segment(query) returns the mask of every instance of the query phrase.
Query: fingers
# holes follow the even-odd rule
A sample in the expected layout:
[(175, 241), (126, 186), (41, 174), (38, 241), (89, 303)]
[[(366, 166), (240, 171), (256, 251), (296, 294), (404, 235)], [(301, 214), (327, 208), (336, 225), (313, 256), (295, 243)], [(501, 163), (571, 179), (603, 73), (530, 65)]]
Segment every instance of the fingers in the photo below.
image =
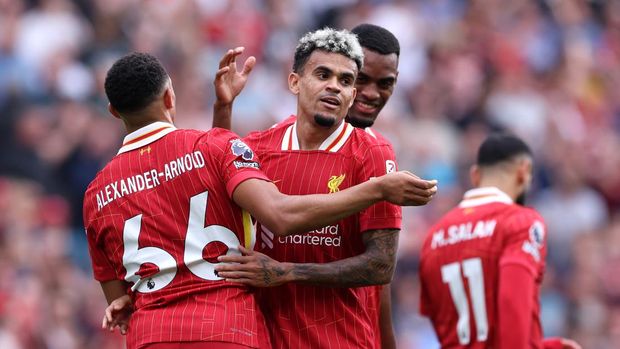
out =
[(254, 56), (250, 56), (245, 62), (241, 74), (245, 76), (248, 76), (254, 67), (256, 63), (256, 59)]
[(244, 271), (221, 271), (223, 272), (218, 272), (218, 276), (219, 276), (225, 279), (240, 279), (242, 278), (251, 279), (256, 276), (255, 275), (255, 274), (250, 272)]
[(224, 66), (226, 67), (223, 67), (216, 72), (215, 79), (216, 81), (222, 78), (223, 75), (227, 73), (230, 69), (230, 67), (228, 66)]
[(119, 329), (120, 327), (120, 332), (122, 335), (126, 335), (128, 330), (128, 325), (125, 323), (121, 324), (120, 323)]
[(244, 278), (240, 278), (238, 279), (226, 279), (226, 281), (231, 282), (238, 283), (251, 286), (260, 286), (252, 279)]
[(254, 251), (246, 248), (244, 246), (240, 245), (238, 247), (240, 251), (244, 255), (250, 255), (254, 254)]
[[(235, 255), (222, 255), (217, 258), (219, 262), (224, 263), (239, 263), (243, 264), (248, 263), (253, 260), (247, 255), (243, 256)], [(219, 264), (218, 266), (223, 266), (223, 264)]]
[(238, 56), (243, 52), (245, 48), (243, 47), (237, 47), (233, 49), (230, 49), (226, 52), (222, 58), (219, 63), (219, 68), (224, 68), (222, 67), (228, 66), (232, 63), (235, 62), (237, 56)]

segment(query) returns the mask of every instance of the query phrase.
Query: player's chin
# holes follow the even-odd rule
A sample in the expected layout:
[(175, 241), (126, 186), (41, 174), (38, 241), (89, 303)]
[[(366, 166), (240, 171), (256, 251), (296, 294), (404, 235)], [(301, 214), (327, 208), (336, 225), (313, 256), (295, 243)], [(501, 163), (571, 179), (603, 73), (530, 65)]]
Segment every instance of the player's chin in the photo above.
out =
[(331, 127), (336, 124), (337, 119), (337, 115), (326, 113), (315, 113), (314, 116), (314, 120), (317, 125), (324, 127)]
[(372, 114), (368, 114), (354, 113), (350, 111), (348, 115), (348, 122), (352, 124), (354, 126), (359, 128), (363, 128), (370, 127), (374, 124), (376, 117), (376, 115)]

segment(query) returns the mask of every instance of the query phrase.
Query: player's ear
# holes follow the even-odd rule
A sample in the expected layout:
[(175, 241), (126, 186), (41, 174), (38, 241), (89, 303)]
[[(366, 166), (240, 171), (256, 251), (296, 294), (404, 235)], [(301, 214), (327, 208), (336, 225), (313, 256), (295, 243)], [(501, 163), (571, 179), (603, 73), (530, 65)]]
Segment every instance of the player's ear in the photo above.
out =
[(299, 86), (300, 78), (299, 74), (295, 73), (296, 72), (291, 72), (288, 77), (288, 83), (289, 89), (293, 94), (298, 95), (299, 93)]
[(111, 104), (112, 103), (108, 103), (108, 111), (116, 118), (121, 119), (121, 115), (120, 114)]
[(523, 185), (526, 187), (528, 187), (532, 179), (532, 161), (528, 157), (524, 157), (519, 159), (517, 172), (517, 181), (519, 185)]
[(480, 167), (477, 165), (472, 165), (470, 168), (470, 180), (472, 184), (474, 187), (478, 187), (480, 185), (481, 179), (482, 176)]
[(175, 101), (175, 97), (174, 93), (170, 87), (164, 91), (163, 98), (164, 106), (168, 109), (172, 109), (174, 106)]

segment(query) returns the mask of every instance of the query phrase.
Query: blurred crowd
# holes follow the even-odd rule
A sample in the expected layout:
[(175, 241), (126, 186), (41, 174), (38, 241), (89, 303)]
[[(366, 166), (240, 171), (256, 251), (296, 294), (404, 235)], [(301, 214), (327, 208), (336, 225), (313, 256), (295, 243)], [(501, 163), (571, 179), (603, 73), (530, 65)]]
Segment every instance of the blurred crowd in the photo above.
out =
[(548, 224), (549, 254), (541, 299), (544, 334), (575, 338), (587, 349), (620, 349), (620, 1), (586, 0), (311, 0), (0, 0), (0, 349), (122, 348), (120, 335), (110, 335), (99, 329), (105, 302), (98, 285), (92, 278), (81, 217), (81, 200), (85, 188), (100, 168), (116, 153), (124, 135), (122, 124), (108, 114), (102, 80), (114, 60), (130, 51), (147, 51), (159, 57), (172, 77), (177, 97), (177, 127), (209, 129), (213, 102), (212, 80), (220, 57), (229, 48), (241, 46), (258, 61), (246, 88), (235, 104), (234, 130), (243, 136), (250, 130), (265, 128), (295, 112), (295, 99), (285, 85), (296, 43), (302, 33), (327, 25), (349, 29), (362, 22), (379, 24), (392, 31), (401, 42), (400, 73), (394, 94), (379, 118), (376, 128), (393, 142), (401, 168), (439, 181), (439, 193), (428, 207), (404, 209), (404, 224), (400, 240), (398, 270), (392, 285), (395, 323), (399, 348), (437, 348), (435, 336), (427, 320), (418, 315), (419, 297), (417, 274), (418, 253), (427, 227), (456, 203), (469, 186), (468, 169), (483, 138), (492, 130), (511, 130), (527, 140), (536, 155), (535, 182), (527, 202), (541, 212)]

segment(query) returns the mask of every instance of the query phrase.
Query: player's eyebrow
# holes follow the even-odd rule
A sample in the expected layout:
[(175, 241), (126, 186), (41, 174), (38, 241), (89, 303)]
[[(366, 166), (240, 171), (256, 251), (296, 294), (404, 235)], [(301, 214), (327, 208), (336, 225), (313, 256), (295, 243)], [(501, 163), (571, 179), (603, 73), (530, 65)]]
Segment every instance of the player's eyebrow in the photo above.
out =
[(336, 74), (341, 78), (345, 77), (348, 78), (355, 79), (355, 74), (351, 71), (347, 69), (343, 69), (343, 71), (339, 72), (333, 72), (335, 71), (331, 68), (327, 66), (323, 65), (319, 65), (315, 67), (314, 72), (323, 72), (331, 74)]

